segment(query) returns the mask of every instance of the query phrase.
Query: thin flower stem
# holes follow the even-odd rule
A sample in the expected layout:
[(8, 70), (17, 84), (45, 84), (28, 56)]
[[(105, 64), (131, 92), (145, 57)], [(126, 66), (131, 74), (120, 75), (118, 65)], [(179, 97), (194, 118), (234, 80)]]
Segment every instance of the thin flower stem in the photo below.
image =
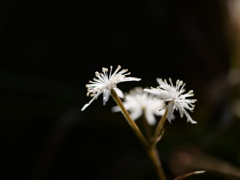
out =
[(164, 128), (162, 128), (161, 132), (159, 133), (161, 133), (156, 140), (154, 144), (151, 140), (151, 144), (149, 145), (153, 146), (157, 144), (162, 138), (164, 133)]
[[(154, 164), (156, 171), (158, 175), (161, 180), (166, 180), (165, 173), (164, 173), (162, 168), (160, 159), (156, 145), (157, 144), (155, 144), (150, 147), (150, 148), (147, 152), (149, 156)], [(151, 130), (149, 125), (147, 121), (145, 116), (142, 116), (142, 118), (144, 126), (145, 129), (148, 142), (151, 140), (152, 136)], [(159, 139), (161, 139), (162, 136), (164, 132), (165, 131), (161, 131), (161, 135), (159, 135)]]
[(181, 175), (175, 178), (174, 180), (181, 180), (185, 178), (196, 174), (201, 174), (206, 172), (204, 171), (193, 171), (195, 172), (186, 173), (188, 174)]
[(121, 100), (113, 89), (111, 89), (111, 95), (117, 104), (120, 108), (122, 113), (133, 130), (139, 139), (142, 143), (147, 153), (151, 160), (152, 161), (157, 173), (159, 180), (166, 180), (166, 177), (164, 172), (162, 168), (158, 153), (157, 149), (155, 145), (150, 146), (149, 143), (144, 136), (141, 131), (136, 124), (132, 119), (128, 112), (125, 108)]
[(166, 180), (166, 177), (164, 171), (163, 171), (159, 156), (158, 151), (156, 147), (157, 146), (152, 146), (147, 152), (154, 165), (156, 172), (160, 180)]
[(133, 121), (128, 112), (125, 108), (122, 102), (116, 93), (115, 90), (111, 89), (111, 95), (117, 104), (120, 108), (122, 113), (131, 127), (132, 127), (133, 131), (135, 132), (137, 136), (144, 146), (144, 147), (149, 148), (149, 144), (146, 139), (143, 135), (142, 133), (134, 121)]
[(158, 138), (161, 133), (162, 129), (163, 131), (163, 126), (166, 120), (167, 115), (168, 111), (168, 107), (167, 107), (164, 114), (161, 118), (157, 126), (153, 137), (151, 141), (151, 146), (153, 146), (157, 144), (159, 138)]

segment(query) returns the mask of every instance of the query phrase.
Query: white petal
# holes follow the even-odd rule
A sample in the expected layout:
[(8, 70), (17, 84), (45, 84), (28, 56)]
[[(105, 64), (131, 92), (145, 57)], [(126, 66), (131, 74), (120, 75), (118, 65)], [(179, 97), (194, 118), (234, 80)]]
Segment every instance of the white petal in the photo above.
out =
[(142, 114), (142, 110), (140, 109), (136, 109), (138, 110), (134, 110), (134, 111), (130, 113), (131, 118), (134, 120), (138, 119)]
[(121, 98), (125, 97), (124, 96), (123, 92), (118, 88), (113, 88), (118, 96)]
[(197, 122), (191, 119), (192, 120), (188, 120), (192, 123), (190, 124), (197, 124)]
[(167, 116), (168, 122), (169, 120), (170, 124), (173, 117), (174, 107), (174, 103), (171, 103), (168, 108)]
[(193, 124), (197, 124), (197, 122), (193, 120), (186, 110), (184, 110), (184, 113), (187, 118), (187, 122), (189, 122), (189, 121)]
[(121, 81), (121, 82), (134, 81), (140, 81), (141, 79), (142, 78), (129, 77), (125, 77), (127, 78), (123, 78)]
[(176, 105), (176, 108), (179, 112), (180, 113), (180, 117), (183, 118), (184, 113), (185, 109), (181, 107), (178, 108)]
[(156, 120), (154, 115), (152, 115), (154, 114), (149, 111), (145, 111), (145, 116), (147, 121), (149, 125), (155, 125), (156, 124)]
[(108, 89), (104, 89), (103, 94), (103, 105), (105, 105), (109, 98), (110, 94), (110, 90)]
[(156, 89), (144, 89), (144, 91), (149, 93), (152, 94), (159, 96), (159, 95), (161, 91), (162, 90)]
[(81, 111), (84, 111), (93, 101), (94, 100), (95, 100), (98, 95), (96, 96), (95, 96), (89, 101), (90, 102), (86, 104), (82, 107)]
[(118, 112), (121, 111), (119, 106), (114, 106), (114, 108), (113, 106), (111, 110), (114, 112)]

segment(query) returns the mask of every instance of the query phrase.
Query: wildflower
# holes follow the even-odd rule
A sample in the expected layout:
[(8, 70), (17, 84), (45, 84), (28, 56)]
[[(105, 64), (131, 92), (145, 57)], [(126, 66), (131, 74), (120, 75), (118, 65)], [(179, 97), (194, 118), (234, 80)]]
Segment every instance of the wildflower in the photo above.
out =
[[(153, 115), (161, 116), (163, 115), (165, 111), (164, 109), (160, 111), (159, 108), (163, 108), (165, 105), (165, 103), (161, 100), (155, 98), (154, 100), (153, 98), (154, 96), (153, 95), (143, 91), (143, 90), (141, 87), (137, 87), (130, 91), (130, 93), (125, 95), (123, 105), (124, 103), (125, 108), (130, 112), (130, 115), (134, 121), (144, 114), (148, 123), (153, 126), (156, 122), (155, 116)], [(120, 111), (120, 107), (116, 106), (112, 108), (113, 113), (114, 112), (116, 112)]]
[(128, 69), (119, 70), (121, 69), (121, 66), (119, 65), (116, 70), (112, 73), (112, 66), (110, 66), (110, 71), (108, 75), (108, 73), (109, 69), (104, 67), (102, 69), (102, 73), (96, 72), (95, 71), (95, 76), (97, 76), (93, 78), (93, 81), (89, 81), (90, 84), (88, 84), (86, 85), (87, 89), (87, 96), (89, 96), (94, 97), (88, 102), (90, 103), (85, 104), (81, 110), (83, 111), (84, 110), (93, 102), (93, 100), (97, 99), (99, 95), (103, 93), (103, 105), (105, 105), (108, 100), (111, 93), (111, 89), (114, 89), (119, 97), (123, 98), (123, 94), (122, 91), (115, 85), (121, 82), (132, 81), (138, 81), (142, 80), (140, 78), (130, 77), (126, 77), (126, 75), (129, 75)]
[(198, 100), (194, 99), (186, 99), (186, 98), (194, 96), (193, 91), (194, 90), (191, 90), (187, 93), (183, 94), (185, 91), (184, 86), (185, 88), (185, 83), (182, 82), (184, 81), (177, 80), (176, 82), (176, 86), (173, 85), (171, 78), (169, 78), (170, 86), (165, 78), (164, 82), (162, 79), (157, 78), (157, 81), (160, 87), (148, 89), (144, 89), (144, 91), (148, 92), (157, 96), (161, 99), (168, 103), (168, 109), (167, 118), (170, 123), (173, 116), (173, 113), (175, 109), (179, 111), (181, 119), (184, 115), (187, 117), (187, 122), (191, 122), (192, 124), (196, 124), (197, 122), (193, 120), (189, 114), (186, 110), (188, 110), (193, 111), (195, 106), (193, 104)]

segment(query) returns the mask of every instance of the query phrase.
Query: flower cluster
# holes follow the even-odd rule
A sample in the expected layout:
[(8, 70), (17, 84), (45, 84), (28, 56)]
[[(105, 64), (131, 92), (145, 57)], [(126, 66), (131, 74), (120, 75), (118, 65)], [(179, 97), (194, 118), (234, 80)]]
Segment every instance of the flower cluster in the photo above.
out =
[(96, 78), (93, 78), (93, 81), (89, 81), (90, 84), (88, 84), (86, 85), (87, 89), (87, 96), (89, 96), (93, 97), (90, 101), (89, 103), (85, 104), (81, 110), (83, 111), (84, 110), (93, 102), (93, 100), (97, 99), (99, 95), (103, 93), (103, 105), (105, 105), (109, 98), (111, 91), (111, 89), (114, 89), (119, 97), (123, 98), (123, 94), (122, 92), (116, 85), (121, 82), (134, 81), (138, 81), (142, 80), (140, 78), (130, 77), (126, 77), (126, 75), (130, 75), (130, 72), (128, 72), (128, 69), (124, 69), (120, 71), (121, 67), (120, 64), (112, 74), (112, 70), (113, 68), (114, 67), (110, 66), (110, 71), (108, 75), (108, 73), (109, 69), (104, 67), (102, 69), (102, 73), (96, 72), (95, 73)]
[(193, 123), (191, 124), (196, 124), (197, 122), (193, 120), (189, 114), (186, 110), (188, 110), (193, 111), (195, 106), (193, 104), (198, 100), (194, 99), (188, 99), (186, 98), (194, 96), (193, 91), (194, 90), (192, 90), (185, 94), (183, 94), (185, 91), (184, 86), (185, 88), (185, 83), (182, 82), (184, 81), (178, 80), (176, 82), (176, 86), (173, 85), (171, 78), (169, 78), (169, 80), (170, 84), (169, 85), (166, 79), (164, 80), (157, 78), (157, 81), (159, 85), (157, 88), (145, 89), (143, 90), (145, 91), (155, 95), (166, 102), (168, 102), (168, 109), (167, 118), (170, 123), (173, 116), (173, 114), (174, 110), (178, 110), (180, 114), (181, 118), (185, 115), (187, 117), (187, 121)]
[[(184, 94), (185, 90), (185, 84), (182, 80), (177, 80), (175, 87), (173, 84), (171, 78), (169, 78), (169, 84), (166, 79), (164, 80), (157, 78), (157, 81), (159, 85), (157, 88), (145, 88), (143, 91), (142, 88), (136, 88), (126, 95), (124, 103), (125, 108), (130, 112), (131, 116), (134, 120), (138, 118), (144, 114), (149, 124), (152, 125), (156, 123), (154, 115), (158, 115), (162, 116), (166, 109), (168, 110), (167, 114), (167, 118), (170, 123), (173, 118), (173, 114), (175, 110), (179, 111), (181, 118), (185, 115), (187, 118), (187, 122), (194, 124), (198, 123), (192, 119), (187, 110), (192, 111), (194, 110), (194, 103), (198, 100), (194, 99), (187, 99), (190, 97), (194, 96), (193, 92), (192, 90)], [(89, 102), (83, 106), (82, 111), (86, 109), (99, 95), (103, 93), (103, 105), (105, 105), (108, 100), (111, 93), (111, 88), (115, 91), (120, 98), (123, 98), (124, 96), (121, 90), (117, 88), (117, 84), (121, 82), (134, 81), (140, 81), (140, 78), (130, 77), (125, 77), (131, 73), (126, 69), (120, 70), (122, 66), (118, 66), (116, 70), (112, 73), (113, 66), (110, 66), (110, 70), (107, 68), (102, 68), (102, 73), (95, 72), (96, 77), (86, 85), (87, 89), (87, 96), (91, 96), (92, 98)], [(120, 111), (120, 107), (114, 107), (112, 111)], [(168, 103), (166, 107), (165, 102)]]
[[(124, 101), (123, 103), (126, 109), (129, 111), (132, 118), (134, 120), (138, 119), (140, 116), (144, 115), (149, 125), (154, 125), (156, 124), (156, 120), (154, 115), (161, 116), (164, 114), (165, 110), (166, 109), (162, 109), (165, 107), (165, 104), (162, 100), (154, 98), (154, 95), (148, 93), (143, 91), (143, 88), (139, 87), (137, 87), (132, 90), (131, 90), (129, 94), (125, 94)], [(121, 110), (120, 109), (119, 106), (116, 106), (112, 108), (113, 112), (117, 112)]]
[[(198, 100), (189, 98), (194, 96), (193, 91), (185, 92), (185, 83), (178, 79), (175, 86), (169, 77), (169, 81), (158, 78), (157, 79), (159, 86), (155, 88), (145, 88), (137, 87), (133, 89), (128, 93), (123, 94), (123, 93), (116, 85), (121, 82), (136, 81), (140, 81), (140, 78), (126, 76), (130, 74), (127, 69), (121, 69), (120, 65), (113, 73), (113, 68), (111, 65), (109, 69), (104, 67), (101, 72), (95, 72), (95, 78), (86, 85), (87, 89), (87, 96), (91, 96), (92, 98), (88, 103), (83, 106), (82, 111), (86, 109), (93, 101), (97, 99), (99, 95), (103, 94), (103, 105), (105, 105), (111, 95), (118, 106), (113, 106), (112, 111), (117, 112), (121, 111), (127, 122), (143, 145), (153, 164), (155, 166), (158, 177), (162, 180), (166, 180), (165, 174), (162, 168), (156, 145), (161, 139), (164, 133), (164, 124), (167, 118), (170, 123), (174, 116), (173, 114), (175, 110), (179, 111), (181, 119), (185, 115), (187, 119), (187, 122), (194, 124), (198, 123), (192, 119), (188, 112), (194, 110), (194, 103)], [(144, 126), (145, 135), (135, 122), (139, 117), (145, 117), (149, 125), (155, 125), (156, 121), (155, 116), (162, 116), (155, 128), (150, 128), (150, 126)], [(181, 179), (193, 174), (201, 173), (204, 171), (195, 171), (182, 176), (177, 177), (176, 179)], [(151, 131), (155, 129), (153, 133)]]

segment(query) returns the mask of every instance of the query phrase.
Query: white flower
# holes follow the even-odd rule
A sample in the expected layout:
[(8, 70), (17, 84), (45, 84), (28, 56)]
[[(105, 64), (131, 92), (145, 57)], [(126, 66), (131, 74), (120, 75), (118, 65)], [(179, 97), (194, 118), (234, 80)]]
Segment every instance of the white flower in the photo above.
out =
[[(125, 95), (124, 101), (123, 103), (125, 107), (129, 112), (133, 120), (135, 120), (137, 119), (144, 114), (148, 123), (153, 126), (156, 122), (155, 116), (153, 115), (161, 116), (164, 114), (165, 110), (159, 110), (159, 108), (161, 108), (165, 107), (165, 105), (164, 101), (157, 99), (153, 99), (153, 95), (143, 91), (144, 90), (140, 87), (137, 87), (130, 91), (130, 93)], [(119, 110), (121, 109), (117, 106), (116, 106), (111, 109), (115, 112), (121, 111)]]
[(144, 91), (151, 93), (159, 97), (166, 102), (169, 102), (168, 107), (168, 111), (167, 118), (170, 123), (173, 116), (173, 113), (175, 109), (179, 111), (181, 118), (185, 115), (187, 118), (187, 122), (191, 122), (192, 124), (196, 124), (197, 122), (193, 120), (186, 110), (188, 110), (193, 111), (195, 106), (193, 104), (198, 100), (194, 99), (186, 99), (186, 98), (194, 96), (193, 91), (194, 90), (192, 90), (187, 93), (183, 94), (185, 91), (184, 87), (185, 83), (182, 82), (184, 81), (177, 80), (176, 82), (176, 86), (173, 85), (171, 78), (169, 78), (170, 86), (165, 78), (164, 82), (162, 79), (157, 78), (157, 81), (160, 87), (148, 89), (144, 89)]
[(110, 66), (110, 71), (108, 75), (108, 68), (102, 68), (102, 73), (96, 72), (95, 73), (96, 79), (94, 76), (93, 81), (89, 81), (90, 84), (88, 84), (86, 85), (87, 89), (87, 96), (89, 96), (94, 97), (88, 102), (90, 103), (85, 104), (81, 110), (83, 111), (84, 110), (93, 102), (93, 100), (97, 99), (100, 94), (103, 93), (103, 105), (105, 105), (108, 100), (111, 93), (111, 89), (114, 89), (119, 97), (123, 98), (123, 94), (121, 90), (117, 88), (116, 84), (121, 83), (119, 82), (134, 81), (139, 81), (142, 79), (138, 78), (130, 77), (126, 77), (126, 75), (129, 75), (128, 69), (124, 69), (120, 71), (119, 71), (121, 68), (120, 64), (112, 74), (112, 66)]

